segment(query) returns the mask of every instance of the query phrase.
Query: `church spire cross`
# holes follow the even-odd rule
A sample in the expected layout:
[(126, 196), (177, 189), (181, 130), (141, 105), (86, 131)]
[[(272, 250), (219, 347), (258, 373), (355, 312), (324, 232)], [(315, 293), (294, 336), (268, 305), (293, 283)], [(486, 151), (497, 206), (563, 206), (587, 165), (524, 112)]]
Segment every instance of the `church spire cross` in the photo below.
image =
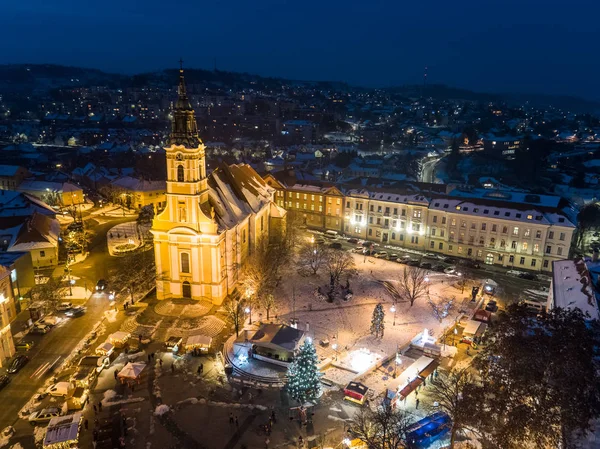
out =
[(193, 109), (187, 95), (183, 67), (183, 61), (180, 57), (179, 82), (178, 89), (178, 97), (173, 112), (173, 116), (172, 129), (170, 139), (171, 143), (179, 145), (184, 145), (189, 148), (196, 148), (201, 142), (198, 136), (197, 126)]

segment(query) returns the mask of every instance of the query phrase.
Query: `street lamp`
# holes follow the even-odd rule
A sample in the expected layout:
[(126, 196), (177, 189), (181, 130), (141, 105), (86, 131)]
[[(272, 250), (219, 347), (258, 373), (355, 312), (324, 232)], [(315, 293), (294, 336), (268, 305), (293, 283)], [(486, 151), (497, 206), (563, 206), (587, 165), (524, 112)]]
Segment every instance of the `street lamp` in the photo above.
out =
[(351, 440), (347, 437), (342, 440), (344, 441), (342, 441), (345, 446), (349, 448), (351, 445)]
[(70, 294), (71, 298), (73, 295), (72, 291), (72, 287), (75, 283), (75, 280), (74, 279), (70, 279), (69, 284)]
[(249, 324), (253, 324), (252, 323), (251, 308), (250, 307), (246, 307), (245, 309), (245, 313), (249, 315)]
[(453, 333), (453, 345), (455, 345), (455, 336), (456, 336), (458, 332), (456, 327), (455, 326)]
[(390, 310), (393, 314), (393, 326), (395, 326), (396, 316), (396, 309), (395, 305), (392, 305), (392, 306)]
[(429, 290), (430, 280), (429, 276), (425, 276), (424, 279), (425, 283), (426, 281), (427, 291), (428, 296), (429, 294)]
[(395, 359), (394, 378), (396, 378), (397, 374), (397, 367), (402, 364), (402, 359), (401, 361), (400, 355), (397, 348)]
[(338, 346), (337, 343), (334, 343), (332, 346), (332, 350), (333, 348), (335, 352), (335, 356), (334, 360), (337, 360), (337, 350)]

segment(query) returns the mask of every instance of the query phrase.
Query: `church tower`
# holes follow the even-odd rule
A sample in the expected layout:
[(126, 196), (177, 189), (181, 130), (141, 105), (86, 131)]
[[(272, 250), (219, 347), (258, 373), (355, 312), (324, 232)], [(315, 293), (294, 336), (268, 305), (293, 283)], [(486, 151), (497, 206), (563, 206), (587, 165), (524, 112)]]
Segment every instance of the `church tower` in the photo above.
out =
[(183, 69), (179, 70), (178, 97), (173, 110), (172, 128), (166, 152), (167, 185), (166, 208), (153, 220), (152, 233), (154, 237), (155, 258), (157, 274), (157, 299), (182, 297), (208, 300), (219, 305), (227, 295), (226, 272), (223, 268), (224, 242), (224, 234), (220, 232), (209, 202), (209, 190), (205, 159), (205, 147), (199, 137), (194, 112), (187, 95)]

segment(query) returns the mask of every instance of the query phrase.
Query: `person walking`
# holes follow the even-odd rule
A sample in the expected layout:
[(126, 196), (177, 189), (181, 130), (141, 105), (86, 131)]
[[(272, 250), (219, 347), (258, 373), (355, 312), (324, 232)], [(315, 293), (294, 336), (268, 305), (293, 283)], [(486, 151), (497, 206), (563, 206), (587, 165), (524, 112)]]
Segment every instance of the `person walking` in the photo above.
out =
[(236, 415), (234, 420), (235, 422), (236, 429), (237, 428), (239, 428), (239, 423), (238, 416)]
[(94, 404), (93, 406), (94, 414), (97, 415), (97, 406)]
[(265, 449), (268, 449), (269, 448), (270, 440), (268, 437), (268, 435), (265, 439)]
[(203, 373), (203, 363), (201, 363), (200, 366), (200, 373)]
[(202, 372), (202, 368), (200, 364), (197, 369), (197, 373), (199, 376)]
[(159, 364), (162, 369), (163, 361), (162, 359), (161, 359), (159, 359)]
[(271, 418), (274, 424), (275, 423), (277, 422), (276, 419), (276, 414), (274, 409), (271, 414)]
[(118, 371), (116, 368), (114, 371), (114, 377), (116, 381), (118, 378)]
[(416, 404), (416, 409), (420, 408), (419, 407), (420, 400), (417, 398), (415, 402)]
[(98, 403), (98, 406), (99, 412), (102, 412), (102, 404), (100, 400)]
[(89, 427), (89, 424), (88, 419), (85, 419), (84, 422), (84, 429), (87, 431)]
[(234, 418), (233, 413), (230, 412), (229, 417), (229, 424), (232, 425), (234, 424)]
[(174, 375), (175, 370), (174, 361), (171, 365), (171, 371)]

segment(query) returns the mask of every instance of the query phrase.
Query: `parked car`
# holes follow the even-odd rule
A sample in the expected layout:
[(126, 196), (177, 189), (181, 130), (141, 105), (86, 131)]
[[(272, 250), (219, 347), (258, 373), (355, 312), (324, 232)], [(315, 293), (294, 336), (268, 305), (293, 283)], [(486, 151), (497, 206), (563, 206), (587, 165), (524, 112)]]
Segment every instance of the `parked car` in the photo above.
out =
[(314, 240), (317, 245), (321, 245), (325, 244), (325, 239), (323, 238), (318, 238)]
[(58, 324), (61, 320), (61, 319), (53, 315), (47, 315), (38, 321), (38, 323), (43, 324), (50, 327), (53, 327)]
[(420, 265), (421, 268), (426, 269), (430, 269), (432, 268), (432, 264), (428, 262), (422, 262)]
[(1, 375), (0, 378), (0, 389), (4, 389), (3, 388), (10, 383), (11, 378), (7, 375)]
[(519, 278), (529, 280), (536, 280), (536, 276), (535, 274), (523, 272), (518, 275)]
[(29, 360), (28, 356), (22, 355), (17, 355), (10, 364), (7, 370), (8, 373), (11, 374), (17, 373)]
[(389, 254), (385, 251), (379, 251), (375, 253), (374, 257), (376, 258), (380, 258), (387, 259), (388, 255)]
[(497, 312), (498, 308), (497, 303), (495, 300), (490, 300), (487, 304), (485, 310), (493, 313)]
[(447, 257), (443, 259), (444, 262), (450, 264), (454, 264), (456, 263), (455, 259), (454, 259), (450, 257)]
[(359, 240), (355, 238), (351, 238), (347, 240), (349, 244), (350, 243), (352, 244), (356, 244), (360, 241)]
[(398, 258), (399, 257), (398, 254), (390, 254), (388, 259), (391, 261), (396, 261)]
[(449, 274), (455, 274), (456, 272), (456, 267), (454, 266), (449, 266), (443, 270), (444, 273)]
[(52, 418), (60, 416), (60, 410), (57, 408), (51, 407), (53, 408), (48, 408), (33, 412), (28, 419), (31, 425), (35, 426), (37, 424), (45, 423), (49, 422)]
[(66, 312), (66, 314), (67, 316), (72, 317), (77, 317), (81, 316), (86, 313), (86, 308), (83, 306), (77, 306)]
[(34, 324), (29, 333), (32, 334), (36, 334), (41, 335), (45, 334), (50, 331), (51, 327), (47, 325), (39, 322), (38, 322)]
[(57, 311), (64, 312), (68, 311), (69, 310), (73, 307), (73, 304), (70, 302), (61, 302), (57, 307)]
[(71, 390), (73, 389), (71, 383), (67, 382), (59, 382), (50, 386), (46, 389), (46, 393), (52, 396), (62, 397), (66, 397)]
[(103, 279), (100, 279), (97, 283), (95, 289), (98, 292), (102, 292), (107, 289), (108, 285), (107, 281)]
[(517, 270), (508, 270), (506, 273), (507, 275), (519, 277), (524, 272)]
[(342, 248), (342, 244), (339, 242), (334, 242), (329, 244), (329, 248), (341, 250)]
[(417, 267), (421, 264), (420, 263), (418, 260), (409, 260), (405, 263), (410, 266)]
[(462, 259), (460, 262), (461, 265), (470, 268), (478, 269), (480, 268), (480, 264), (478, 262), (468, 259)]
[(438, 272), (443, 272), (445, 268), (444, 265), (438, 264), (432, 266), (432, 270)]
[(438, 255), (434, 253), (426, 253), (424, 256), (424, 257), (433, 259), (437, 259), (438, 257)]
[(15, 344), (15, 348), (16, 350), (27, 351), (31, 349), (34, 345), (34, 342), (32, 341), (21, 340)]

